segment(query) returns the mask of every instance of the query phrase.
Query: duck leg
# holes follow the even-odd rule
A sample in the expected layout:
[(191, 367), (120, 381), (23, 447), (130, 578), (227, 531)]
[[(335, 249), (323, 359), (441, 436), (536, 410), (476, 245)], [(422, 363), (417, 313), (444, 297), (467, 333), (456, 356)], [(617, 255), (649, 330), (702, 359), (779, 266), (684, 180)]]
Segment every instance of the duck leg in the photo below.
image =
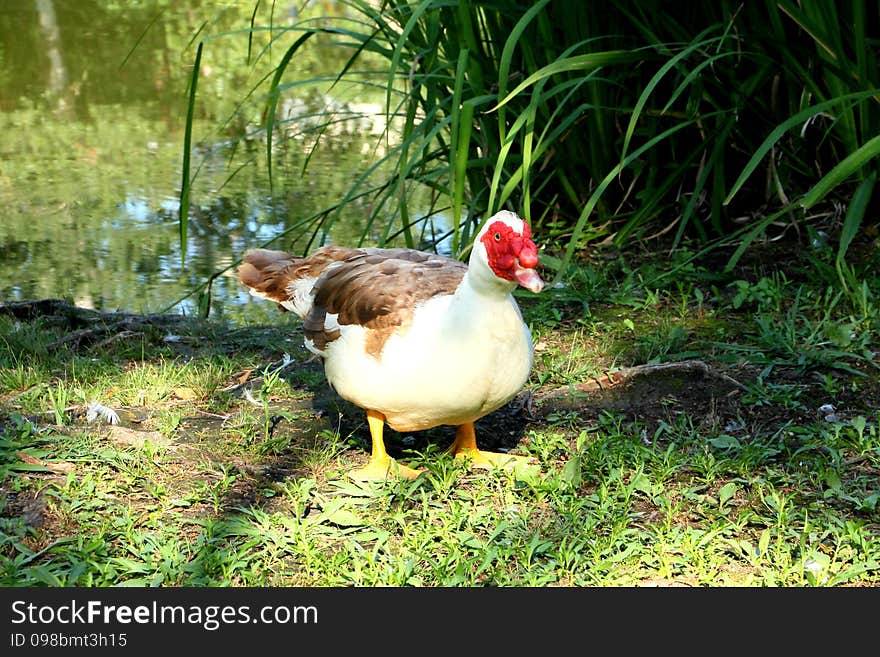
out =
[(482, 451), (477, 448), (473, 422), (469, 422), (459, 426), (453, 443), (448, 452), (458, 459), (469, 459), (474, 467), (490, 469), (498, 467), (513, 469), (518, 464), (524, 464), (528, 462), (528, 458), (508, 454)]
[(369, 464), (348, 474), (351, 478), (360, 481), (383, 481), (390, 478), (414, 479), (422, 472), (398, 463), (387, 454), (384, 443), (383, 435), (385, 420), (385, 416), (377, 411), (367, 410), (367, 418), (372, 440), (372, 449)]

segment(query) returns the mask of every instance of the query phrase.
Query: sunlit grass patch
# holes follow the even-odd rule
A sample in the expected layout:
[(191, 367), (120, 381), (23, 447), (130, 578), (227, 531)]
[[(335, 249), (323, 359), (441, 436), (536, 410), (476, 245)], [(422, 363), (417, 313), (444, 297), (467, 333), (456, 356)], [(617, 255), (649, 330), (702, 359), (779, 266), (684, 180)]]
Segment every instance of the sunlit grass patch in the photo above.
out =
[[(17, 327), (32, 347), (18, 356), (2, 355), (5, 373), (27, 364), (28, 387), (6, 390), (0, 424), (0, 580), (10, 585), (323, 586), (808, 586), (877, 585), (880, 550), (877, 534), (880, 463), (880, 384), (867, 355), (878, 327), (860, 312), (865, 303), (828, 293), (825, 278), (768, 276), (743, 269), (720, 278), (695, 262), (684, 277), (660, 283), (635, 261), (576, 279), (553, 294), (520, 300), (539, 347), (522, 410), (484, 418), (482, 439), (514, 436), (510, 452), (530, 459), (529, 467), (513, 471), (473, 470), (443, 452), (449, 433), (437, 429), (434, 442), (404, 435), (388, 440), (403, 462), (425, 470), (417, 480), (361, 484), (345, 475), (367, 457), (368, 436), (362, 417), (333, 402), (319, 365), (254, 328), (246, 345), (236, 350), (234, 333), (203, 329), (196, 341), (185, 330), (173, 344), (155, 336), (142, 342), (136, 357), (126, 348), (96, 357), (88, 346), (42, 351), (29, 321)], [(628, 397), (616, 397), (608, 373), (641, 367), (694, 361), (704, 361), (708, 372), (734, 380), (674, 376), (654, 398), (661, 379), (649, 378)], [(93, 398), (120, 412), (120, 423), (85, 422), (83, 405)], [(833, 326), (844, 324), (857, 334), (846, 349), (833, 343)], [(568, 391), (593, 381), (608, 398), (572, 397)], [(802, 343), (818, 355), (800, 361), (795, 352)]]

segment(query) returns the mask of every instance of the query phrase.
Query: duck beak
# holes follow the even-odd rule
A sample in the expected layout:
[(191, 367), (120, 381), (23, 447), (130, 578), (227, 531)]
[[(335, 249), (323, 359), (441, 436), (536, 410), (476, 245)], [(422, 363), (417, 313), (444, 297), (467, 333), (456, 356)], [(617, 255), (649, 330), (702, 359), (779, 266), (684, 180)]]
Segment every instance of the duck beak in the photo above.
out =
[(519, 247), (514, 277), (519, 284), (534, 293), (538, 293), (544, 288), (544, 282), (534, 269), (538, 263), (538, 254), (536, 245), (527, 237)]
[(543, 288), (545, 284), (535, 270), (531, 268), (524, 268), (518, 265), (517, 266), (514, 275), (517, 282), (524, 287), (534, 293), (539, 293)]

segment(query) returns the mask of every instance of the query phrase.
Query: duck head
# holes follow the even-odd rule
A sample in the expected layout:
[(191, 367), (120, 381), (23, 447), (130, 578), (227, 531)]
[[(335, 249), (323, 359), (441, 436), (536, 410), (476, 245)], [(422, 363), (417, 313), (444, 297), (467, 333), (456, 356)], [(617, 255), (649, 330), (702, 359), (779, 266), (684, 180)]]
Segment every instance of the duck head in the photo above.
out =
[(476, 260), (485, 265), (497, 279), (521, 285), (534, 293), (540, 292), (544, 286), (544, 282), (535, 270), (538, 264), (538, 249), (531, 237), (530, 226), (516, 214), (509, 211), (500, 211), (487, 220), (476, 236), (470, 261), (471, 269)]

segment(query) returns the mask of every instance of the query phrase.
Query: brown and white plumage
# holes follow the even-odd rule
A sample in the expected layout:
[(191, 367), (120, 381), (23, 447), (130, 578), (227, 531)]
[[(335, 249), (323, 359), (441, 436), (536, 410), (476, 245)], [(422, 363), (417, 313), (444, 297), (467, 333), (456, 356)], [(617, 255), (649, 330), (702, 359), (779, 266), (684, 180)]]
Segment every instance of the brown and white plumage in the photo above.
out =
[(532, 339), (511, 292), (519, 283), (538, 293), (543, 285), (535, 270), (538, 255), (527, 224), (512, 212), (502, 211), (487, 220), (477, 236), (467, 265), (443, 256), (407, 249), (325, 247), (302, 259), (280, 251), (254, 250), (245, 253), (238, 278), (254, 295), (273, 300), (302, 318), (306, 346), (323, 359), (327, 380), (340, 396), (368, 411), (373, 442), (371, 465), (353, 474), (357, 478), (383, 478), (393, 465), (405, 476), (415, 476), (416, 472), (392, 462), (385, 454), (380, 425), (385, 422), (398, 431), (422, 430), (442, 424), (460, 427), (453, 451), (471, 457), (477, 465), (494, 465), (500, 456), (478, 451), (473, 438), (473, 422), (507, 403), (524, 385), (532, 366)]

